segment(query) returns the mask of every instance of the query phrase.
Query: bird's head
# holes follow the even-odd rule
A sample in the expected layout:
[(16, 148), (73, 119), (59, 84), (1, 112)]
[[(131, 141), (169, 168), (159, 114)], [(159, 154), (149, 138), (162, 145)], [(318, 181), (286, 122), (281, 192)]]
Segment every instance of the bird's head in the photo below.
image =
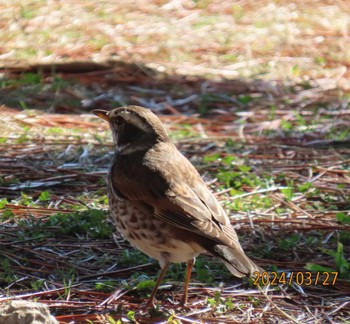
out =
[(113, 137), (114, 142), (117, 148), (117, 152), (120, 154), (130, 154), (139, 151), (147, 150), (157, 143), (170, 141), (169, 137), (164, 127), (158, 117), (148, 109), (137, 106), (126, 106), (107, 111), (99, 109), (91, 111), (97, 116), (109, 122)]

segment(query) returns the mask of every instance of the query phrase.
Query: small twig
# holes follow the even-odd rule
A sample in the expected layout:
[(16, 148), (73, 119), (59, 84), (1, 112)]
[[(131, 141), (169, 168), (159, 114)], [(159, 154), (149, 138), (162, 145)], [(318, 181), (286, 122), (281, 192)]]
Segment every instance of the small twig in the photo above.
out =
[(234, 200), (239, 199), (244, 197), (256, 194), (264, 193), (274, 191), (285, 189), (289, 188), (288, 187), (284, 187), (283, 186), (279, 187), (272, 187), (264, 189), (255, 190), (248, 193), (246, 193), (239, 195), (231, 197), (230, 197), (227, 199)]
[(350, 302), (350, 301), (347, 301), (345, 302), (337, 307), (337, 308), (333, 310), (327, 314), (329, 316), (337, 312), (341, 309), (348, 305)]
[(293, 317), (288, 314), (276, 305), (272, 300), (260, 286), (257, 286), (258, 288), (262, 293), (271, 305), (282, 315), (286, 318), (294, 323), (295, 323), (299, 324), (300, 322), (298, 321)]

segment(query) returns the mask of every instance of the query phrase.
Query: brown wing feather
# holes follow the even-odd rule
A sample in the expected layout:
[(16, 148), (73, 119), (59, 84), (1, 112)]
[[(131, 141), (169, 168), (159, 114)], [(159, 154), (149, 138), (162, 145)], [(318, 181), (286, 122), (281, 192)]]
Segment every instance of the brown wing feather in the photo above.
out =
[[(140, 156), (142, 163), (129, 163), (125, 157), (121, 160), (123, 164), (118, 163), (118, 158), (113, 164), (110, 181), (117, 192), (125, 198), (145, 205), (145, 211), (153, 207), (154, 215), (175, 226), (186, 229), (229, 246), (239, 245), (237, 236), (230, 224), (229, 219), (219, 203), (209, 190), (191, 163), (170, 143), (159, 143), (144, 156)], [(141, 164), (142, 168), (135, 169), (131, 166)], [(139, 158), (133, 155), (133, 159)]]

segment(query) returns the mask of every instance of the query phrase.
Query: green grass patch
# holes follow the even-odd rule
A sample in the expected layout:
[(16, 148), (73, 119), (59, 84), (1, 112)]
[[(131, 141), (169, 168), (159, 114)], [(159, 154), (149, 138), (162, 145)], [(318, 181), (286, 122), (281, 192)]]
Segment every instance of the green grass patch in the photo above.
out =
[(107, 213), (103, 211), (94, 209), (90, 209), (82, 212), (66, 213), (59, 213), (50, 217), (45, 224), (46, 227), (55, 227), (57, 235), (74, 235), (88, 237), (93, 239), (97, 239), (110, 238), (114, 230), (112, 226), (107, 222)]

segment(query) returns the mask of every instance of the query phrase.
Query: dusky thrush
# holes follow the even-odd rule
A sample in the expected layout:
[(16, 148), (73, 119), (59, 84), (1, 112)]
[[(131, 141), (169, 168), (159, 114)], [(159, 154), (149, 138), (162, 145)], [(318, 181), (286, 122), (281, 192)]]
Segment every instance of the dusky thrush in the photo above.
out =
[(108, 111), (98, 109), (91, 111), (97, 116), (109, 122), (115, 146), (115, 154), (107, 176), (107, 187), (110, 211), (117, 230), (135, 247), (152, 258), (159, 261), (161, 270), (146, 307), (154, 306), (154, 300), (157, 290), (170, 263), (187, 262), (187, 267), (182, 304), (186, 303), (191, 272), (196, 257), (206, 251), (222, 260), (231, 273), (239, 278), (257, 271), (262, 271), (244, 252), (225, 212), (218, 201), (210, 191), (195, 168), (178, 150), (172, 142), (158, 117), (148, 109), (136, 106), (127, 106)]

